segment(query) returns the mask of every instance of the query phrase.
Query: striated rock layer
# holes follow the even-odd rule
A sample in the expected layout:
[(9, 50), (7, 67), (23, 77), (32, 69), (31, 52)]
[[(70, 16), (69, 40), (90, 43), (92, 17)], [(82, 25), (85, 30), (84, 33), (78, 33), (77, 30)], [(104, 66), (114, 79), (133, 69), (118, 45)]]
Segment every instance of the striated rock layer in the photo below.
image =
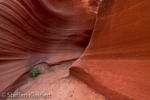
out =
[(74, 75), (92, 87), (107, 98), (111, 100), (150, 100), (150, 11), (150, 0), (103, 0), (100, 5), (95, 26), (90, 42), (83, 55), (74, 63), (70, 69), (70, 75)]
[[(32, 67), (38, 63), (42, 62), (46, 62), (50, 64), (56, 64), (60, 62), (69, 60), (76, 59), (82, 54), (90, 39), (93, 29), (95, 21), (96, 15), (91, 9), (90, 11), (88, 4), (87, 6), (88, 1), (84, 2), (80, 0), (23, 0), (0, 0), (0, 92), (10, 92), (17, 88), (26, 77), (24, 74), (26, 72)], [(93, 5), (94, 8), (97, 5)]]

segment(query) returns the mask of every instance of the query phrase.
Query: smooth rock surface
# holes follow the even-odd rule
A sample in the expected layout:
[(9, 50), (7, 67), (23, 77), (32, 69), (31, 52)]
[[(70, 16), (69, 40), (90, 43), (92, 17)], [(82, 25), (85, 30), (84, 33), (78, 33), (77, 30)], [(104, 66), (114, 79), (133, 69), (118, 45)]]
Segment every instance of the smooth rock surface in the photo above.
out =
[(150, 8), (150, 1), (148, 0), (103, 0), (100, 5), (97, 16), (96, 22), (92, 36), (90, 42), (83, 55), (74, 63), (70, 69), (70, 74), (77, 77), (106, 97), (111, 100), (150, 100), (150, 12), (149, 14)]
[[(62, 61), (66, 61), (79, 58), (78, 57), (82, 54), (90, 39), (93, 29), (95, 21), (96, 16), (95, 12), (92, 11), (86, 6), (88, 1), (84, 2), (80, 0), (23, 0), (0, 0), (0, 93), (4, 92), (13, 91), (18, 87), (25, 78), (24, 75), (27, 71), (35, 65), (42, 62), (45, 62), (51, 65), (56, 64)], [(23, 77), (23, 79), (20, 78)]]
[[(150, 5), (150, 0), (103, 0), (100, 4), (100, 0), (0, 0), (0, 71), (0, 93), (5, 92), (12, 92), (28, 78), (28, 71), (38, 63), (45, 62), (45, 64), (54, 65), (58, 63), (75, 59), (80, 58), (74, 63), (70, 69), (70, 74), (78, 78), (107, 98), (111, 100), (150, 100), (150, 36)], [(68, 81), (66, 79), (57, 82)], [(78, 85), (82, 85), (82, 83), (77, 83)], [(70, 92), (69, 88), (66, 94)], [(66, 83), (62, 85), (68, 86)], [(88, 45), (85, 51), (84, 50), (87, 45)], [(55, 96), (58, 100), (59, 97)], [(76, 84), (76, 81), (72, 82)], [(0, 98), (2, 100), (5, 98)], [(88, 46), (89, 39), (90, 41)]]

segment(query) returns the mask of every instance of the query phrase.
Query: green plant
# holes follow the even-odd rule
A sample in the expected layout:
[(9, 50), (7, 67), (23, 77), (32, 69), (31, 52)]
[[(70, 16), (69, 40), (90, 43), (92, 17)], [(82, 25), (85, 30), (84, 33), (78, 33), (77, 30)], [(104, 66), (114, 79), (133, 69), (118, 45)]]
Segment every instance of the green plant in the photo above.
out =
[(33, 76), (38, 76), (40, 71), (42, 70), (39, 70), (39, 67), (36, 68), (32, 68), (29, 73), (30, 74)]

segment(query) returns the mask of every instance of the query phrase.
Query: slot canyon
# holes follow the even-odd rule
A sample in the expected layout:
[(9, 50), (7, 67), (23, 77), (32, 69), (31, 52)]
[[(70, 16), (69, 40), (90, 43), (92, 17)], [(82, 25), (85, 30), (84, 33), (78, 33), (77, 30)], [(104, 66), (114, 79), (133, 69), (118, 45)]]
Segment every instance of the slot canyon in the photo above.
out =
[[(33, 92), (50, 93), (52, 98), (36, 98), (38, 100), (150, 100), (150, 0), (0, 0), (0, 96), (0, 100), (14, 100), (14, 97), (9, 98), (7, 93), (15, 93), (20, 92), (25, 94)], [(38, 67), (42, 71), (38, 77), (31, 77), (29, 73), (31, 69)], [(35, 98), (27, 98), (16, 97), (15, 100), (35, 100)]]

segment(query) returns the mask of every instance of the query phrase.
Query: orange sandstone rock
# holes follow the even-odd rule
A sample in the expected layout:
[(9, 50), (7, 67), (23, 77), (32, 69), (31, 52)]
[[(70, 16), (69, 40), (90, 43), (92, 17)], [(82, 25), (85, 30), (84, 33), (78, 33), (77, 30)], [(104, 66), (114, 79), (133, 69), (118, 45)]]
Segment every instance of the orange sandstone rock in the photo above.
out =
[(140, 1), (142, 0), (103, 0), (100, 5), (98, 11), (96, 23), (94, 29), (90, 42), (83, 55), (74, 63), (70, 69), (70, 75), (74, 75), (92, 87), (107, 98), (111, 100), (132, 100), (130, 99), (139, 100), (150, 100), (150, 33), (150, 12), (149, 14), (150, 8), (150, 1), (146, 0)]
[(20, 85), (22, 81), (26, 79), (27, 76), (24, 73), (28, 72), (30, 68), (39, 63), (44, 62), (50, 64), (56, 64), (60, 62), (65, 61), (76, 59), (82, 54), (90, 39), (93, 29), (95, 21), (96, 14), (88, 9), (85, 5), (86, 3), (79, 0), (74, 1), (70, 0), (0, 0), (0, 93), (4, 92), (13, 91)]

